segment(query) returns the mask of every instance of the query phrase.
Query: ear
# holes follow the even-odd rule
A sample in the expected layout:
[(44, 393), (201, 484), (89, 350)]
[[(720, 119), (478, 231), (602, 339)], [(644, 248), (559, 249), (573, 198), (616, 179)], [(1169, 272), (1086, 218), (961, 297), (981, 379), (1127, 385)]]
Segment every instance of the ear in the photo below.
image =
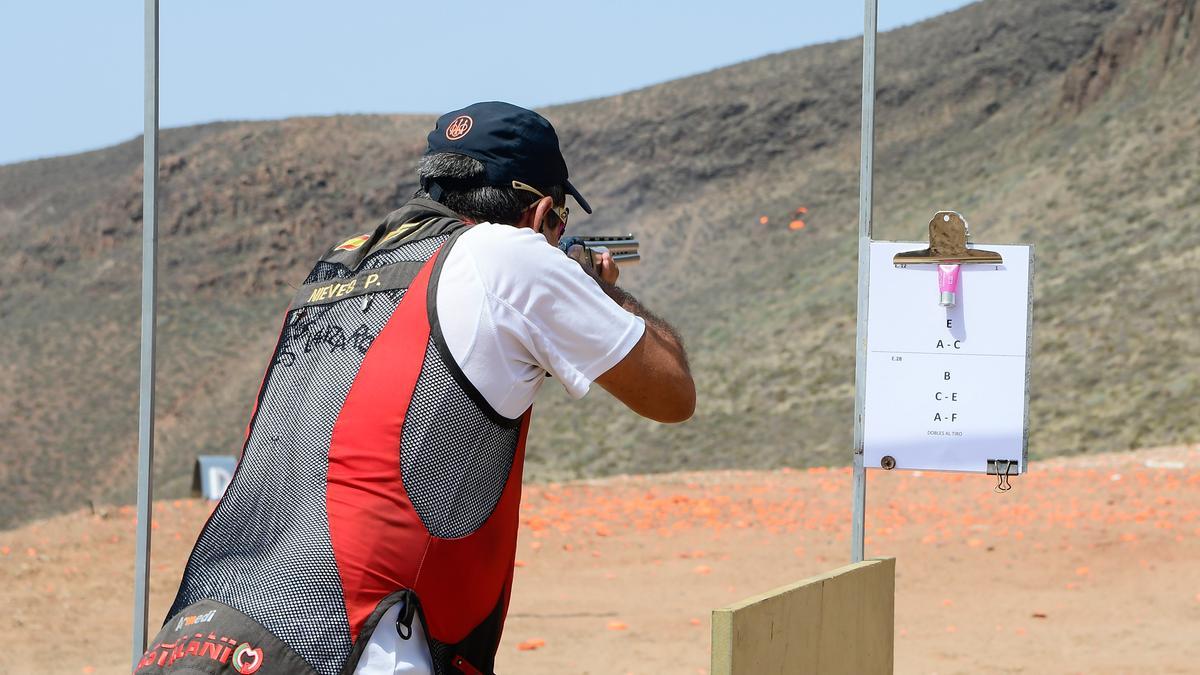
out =
[(552, 197), (547, 196), (538, 200), (523, 212), (521, 218), (515, 225), (517, 227), (527, 227), (539, 233), (543, 233), (545, 219), (554, 206)]
[(549, 214), (552, 211), (554, 204), (553, 200), (549, 195), (540, 199), (536, 204), (534, 218), (537, 225), (535, 229), (540, 233), (544, 233), (544, 225)]

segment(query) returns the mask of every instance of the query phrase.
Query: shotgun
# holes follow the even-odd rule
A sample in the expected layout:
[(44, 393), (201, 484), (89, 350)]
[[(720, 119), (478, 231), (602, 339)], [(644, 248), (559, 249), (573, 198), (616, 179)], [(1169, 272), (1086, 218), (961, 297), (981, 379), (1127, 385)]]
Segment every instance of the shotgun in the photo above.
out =
[(594, 267), (596, 256), (604, 252), (608, 252), (612, 255), (612, 259), (620, 266), (640, 262), (639, 241), (631, 234), (626, 235), (583, 235), (564, 237), (559, 243), (559, 248), (586, 268)]

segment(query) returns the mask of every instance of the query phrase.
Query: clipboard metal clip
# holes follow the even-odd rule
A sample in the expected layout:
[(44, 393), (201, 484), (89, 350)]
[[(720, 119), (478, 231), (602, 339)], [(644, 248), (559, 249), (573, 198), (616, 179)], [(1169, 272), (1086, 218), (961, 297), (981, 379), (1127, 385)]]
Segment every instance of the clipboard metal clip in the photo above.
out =
[(972, 248), (968, 248), (968, 225), (962, 215), (954, 211), (938, 211), (929, 222), (929, 248), (899, 253), (894, 256), (893, 261), (894, 265), (937, 264), (955, 265), (966, 264), (989, 264), (998, 265), (1003, 263), (1003, 257), (997, 252)]

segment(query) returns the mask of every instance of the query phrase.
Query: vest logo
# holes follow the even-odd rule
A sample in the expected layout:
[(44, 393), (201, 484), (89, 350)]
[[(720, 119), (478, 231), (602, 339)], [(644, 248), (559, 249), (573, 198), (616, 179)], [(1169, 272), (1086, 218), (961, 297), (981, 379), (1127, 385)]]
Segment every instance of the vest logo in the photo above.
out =
[(467, 135), (473, 126), (473, 119), (467, 115), (462, 115), (453, 120), (448, 126), (445, 133), (446, 138), (451, 141), (456, 141), (461, 139)]
[(250, 675), (258, 671), (264, 660), (263, 652), (261, 648), (253, 648), (247, 643), (241, 643), (233, 653), (232, 664), (235, 670), (242, 675)]
[(206, 636), (200, 632), (189, 635), (180, 636), (175, 642), (159, 642), (146, 651), (136, 667), (136, 672), (146, 668), (167, 669), (181, 659), (198, 660), (203, 664), (205, 659), (211, 662), (207, 665), (195, 665), (203, 669), (232, 663), (233, 667), (240, 673), (247, 675), (258, 670), (264, 659), (261, 649), (251, 649), (248, 643), (243, 643), (238, 647), (233, 647), (239, 643), (232, 637), (210, 633)]
[(215, 616), (216, 610), (212, 610), (204, 614), (181, 617), (177, 622), (175, 630), (178, 631), (187, 626), (193, 626), (198, 624), (210, 622)]
[(370, 235), (364, 234), (352, 238), (335, 247), (335, 250), (353, 251), (359, 248), (370, 239)]

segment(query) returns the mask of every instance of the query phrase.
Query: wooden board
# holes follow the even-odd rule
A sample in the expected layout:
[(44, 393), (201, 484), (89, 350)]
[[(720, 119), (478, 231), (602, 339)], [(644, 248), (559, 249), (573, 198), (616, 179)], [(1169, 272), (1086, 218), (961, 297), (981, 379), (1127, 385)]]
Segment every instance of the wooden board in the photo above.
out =
[(766, 675), (771, 674), (872, 675), (892, 672), (893, 648), (895, 559), (887, 558), (854, 564), (762, 594), (712, 613), (711, 675)]

